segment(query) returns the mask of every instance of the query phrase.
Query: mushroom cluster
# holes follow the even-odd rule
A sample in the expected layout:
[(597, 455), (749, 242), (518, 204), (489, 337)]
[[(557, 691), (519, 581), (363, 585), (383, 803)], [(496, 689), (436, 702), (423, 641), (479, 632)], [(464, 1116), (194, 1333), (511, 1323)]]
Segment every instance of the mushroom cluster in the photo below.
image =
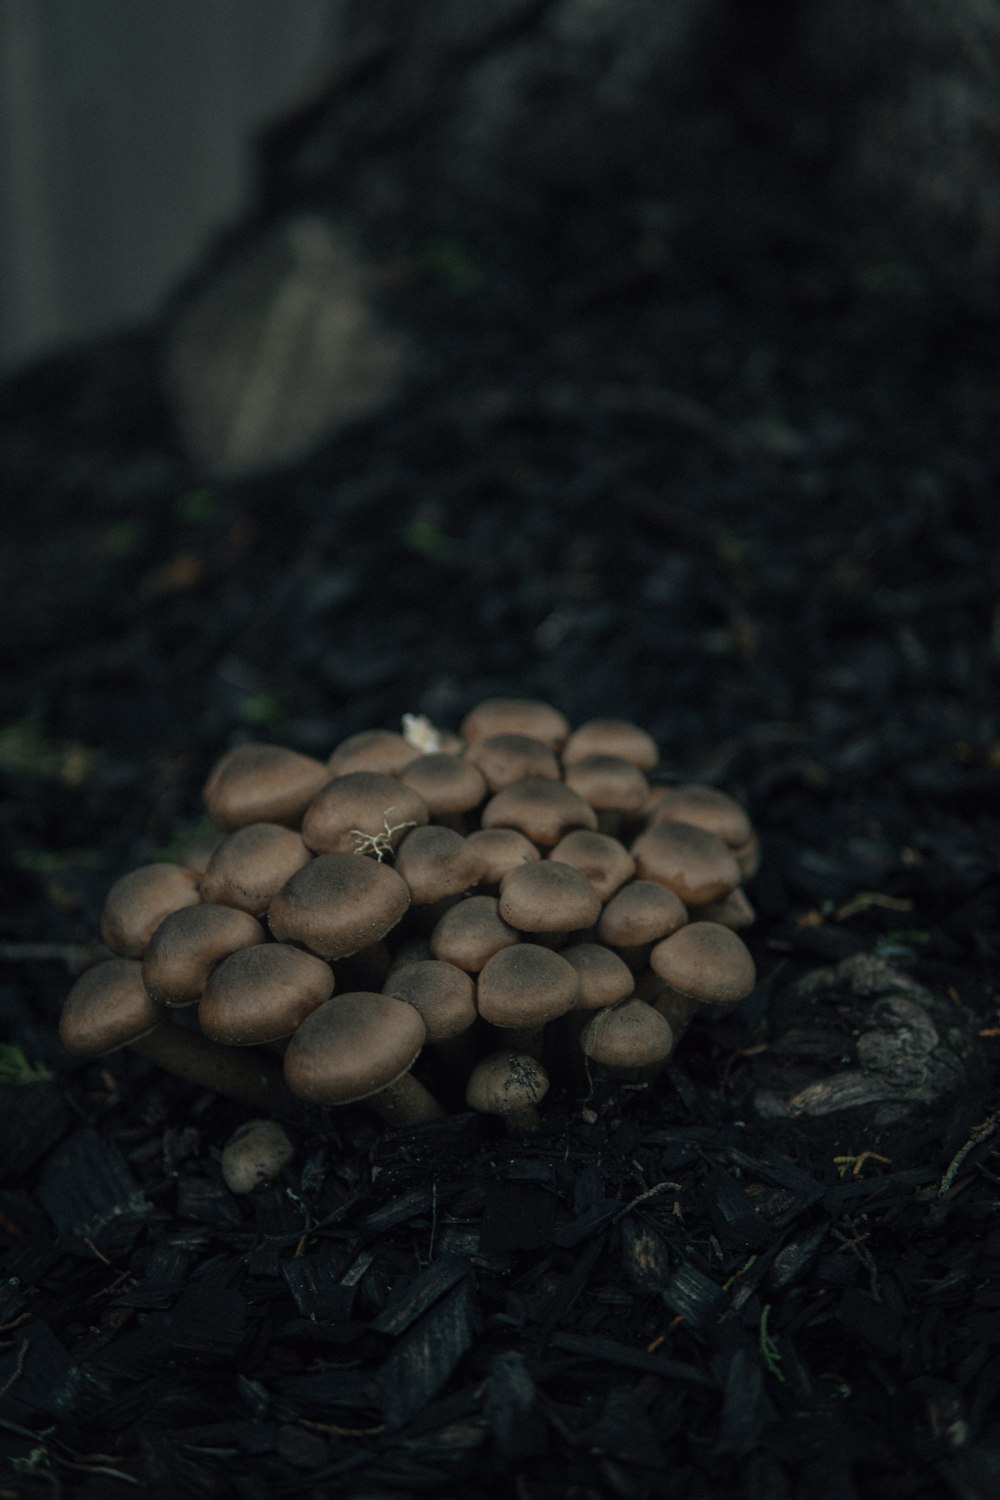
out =
[(407, 714), (400, 733), (377, 729), (351, 735), (324, 762), (281, 746), (244, 743), (221, 757), (204, 784), (204, 806), (220, 837), (181, 862), (143, 865), (115, 882), (104, 904), (100, 935), (112, 954), (78, 979), (65, 1004), (59, 1031), (68, 1050), (91, 1058), (129, 1045), (174, 1073), (272, 1112), (286, 1110), (295, 1098), (326, 1106), (364, 1101), (395, 1125), (438, 1118), (450, 1103), (500, 1115), (511, 1128), (533, 1128), (551, 1076), (584, 1089), (595, 1076), (643, 1084), (656, 1076), (698, 1008), (736, 1006), (755, 985), (754, 961), (737, 932), (754, 919), (742, 885), (758, 868), (758, 842), (744, 809), (716, 787), (651, 781), (659, 756), (654, 739), (628, 720), (596, 718), (575, 728), (549, 703), (494, 697), (472, 708), (455, 736)]

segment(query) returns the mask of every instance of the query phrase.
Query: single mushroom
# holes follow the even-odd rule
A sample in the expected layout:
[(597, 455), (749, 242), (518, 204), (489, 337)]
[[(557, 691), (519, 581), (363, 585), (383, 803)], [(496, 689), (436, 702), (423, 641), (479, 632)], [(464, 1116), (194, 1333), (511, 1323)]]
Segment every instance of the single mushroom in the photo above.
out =
[(396, 778), (421, 752), (401, 734), (383, 729), (371, 729), (352, 734), (338, 744), (327, 760), (328, 777), (335, 778), (361, 771), (377, 773)]
[(635, 861), (623, 844), (607, 834), (585, 830), (575, 830), (564, 837), (547, 855), (548, 859), (569, 865), (578, 870), (592, 887), (602, 903), (607, 901), (635, 874)]
[(599, 831), (615, 836), (626, 819), (637, 817), (644, 805), (650, 789), (642, 771), (632, 763), (620, 757), (606, 754), (582, 757), (566, 767), (564, 782), (597, 812)]
[(533, 943), (522, 943), (499, 951), (484, 964), (477, 983), (477, 1005), (482, 1019), (505, 1032), (505, 1044), (523, 1052), (537, 1053), (540, 1049), (543, 1030), (547, 1023), (572, 1010), (576, 1003), (580, 986), (579, 976), (572, 965), (552, 950)]
[(275, 1059), (265, 1054), (233, 1050), (165, 1019), (165, 1011), (148, 996), (142, 981), (142, 966), (138, 960), (111, 959), (100, 962), (77, 979), (65, 1003), (58, 1030), (67, 1050), (85, 1057), (96, 1057), (128, 1047), (170, 1073), (203, 1088), (212, 1090), (271, 1113), (287, 1112), (293, 1104)]
[(712, 786), (694, 783), (685, 783), (663, 788), (649, 816), (648, 826), (652, 827), (663, 822), (674, 821), (699, 827), (718, 836), (734, 851), (747, 844), (753, 836), (754, 830), (745, 809), (728, 794)]
[(485, 869), (485, 860), (462, 835), (450, 829), (435, 824), (412, 829), (400, 843), (394, 868), (408, 886), (412, 903), (418, 907), (432, 907), (448, 898), (457, 897), (478, 883)]
[(417, 756), (400, 774), (400, 780), (418, 794), (427, 806), (431, 818), (435, 823), (463, 833), (467, 830), (470, 815), (486, 798), (488, 790), (483, 774), (465, 756), (438, 752)]
[(184, 907), (165, 918), (155, 931), (142, 961), (142, 977), (146, 990), (155, 1001), (169, 1007), (187, 1006), (198, 1002), (213, 968), (237, 950), (266, 943), (266, 933), (260, 923), (247, 912), (230, 907), (203, 903), (196, 906)]
[(657, 1010), (640, 999), (631, 997), (611, 1008), (601, 1010), (591, 1018), (581, 1035), (580, 1044), (587, 1060), (589, 1072), (620, 1085), (645, 1086), (653, 1079), (674, 1048), (676, 1039), (669, 1021)]
[(220, 1161), (223, 1178), (230, 1191), (238, 1195), (248, 1194), (261, 1185), (276, 1180), (294, 1157), (294, 1148), (288, 1135), (281, 1125), (270, 1119), (257, 1119), (245, 1123), (232, 1134), (222, 1150)]
[(202, 792), (204, 806), (212, 822), (225, 833), (251, 823), (268, 822), (289, 825), (297, 823), (305, 809), (329, 778), (328, 770), (320, 761), (287, 748), (270, 744), (248, 743), (234, 747), (217, 762), (210, 773)]
[(499, 911), (501, 918), (519, 932), (530, 933), (534, 941), (557, 947), (570, 933), (585, 930), (596, 922), (601, 912), (601, 900), (585, 877), (570, 865), (548, 859), (537, 863), (523, 864), (504, 877), (500, 885)]
[(698, 910), (699, 919), (715, 922), (737, 931), (753, 926), (756, 916), (755, 910), (742, 887), (738, 887), (732, 892), (716, 901), (708, 903)]
[(512, 828), (477, 829), (467, 835), (467, 840), (484, 859), (484, 870), (480, 880), (480, 886), (489, 891), (498, 890), (503, 877), (511, 870), (525, 863), (536, 862), (541, 858), (538, 848), (523, 834)]
[(650, 955), (650, 967), (664, 986), (654, 1003), (656, 1008), (669, 1022), (678, 1040), (696, 1012), (701, 1006), (730, 1008), (737, 1005), (751, 993), (756, 981), (754, 960), (745, 944), (731, 929), (712, 922), (696, 920), (656, 945)]
[(648, 829), (637, 837), (631, 847), (639, 878), (652, 880), (671, 888), (688, 907), (698, 907), (726, 896), (740, 884), (740, 871), (732, 851), (717, 835), (694, 826), (674, 821), (666, 821)]
[(181, 908), (196, 905), (200, 900), (197, 873), (175, 864), (163, 862), (140, 866), (116, 880), (109, 891), (102, 910), (100, 926), (102, 940), (115, 955), (137, 960), (143, 956), (156, 929), (165, 918)]
[(688, 911), (678, 895), (667, 886), (651, 880), (635, 879), (622, 886), (606, 904), (598, 921), (596, 932), (599, 939), (617, 951), (630, 968), (636, 971), (646, 963), (653, 944), (668, 936), (688, 922)]
[(497, 733), (516, 733), (530, 736), (540, 741), (554, 751), (558, 751), (565, 742), (570, 732), (570, 726), (564, 715), (551, 705), (542, 701), (513, 697), (493, 697), (481, 701), (467, 714), (460, 727), (461, 737), (470, 745)]
[(615, 756), (627, 761), (643, 771), (654, 769), (659, 759), (659, 750), (655, 740), (645, 730), (628, 720), (611, 718), (599, 718), (584, 722), (571, 732), (562, 750), (563, 765), (567, 767), (592, 756)]
[(392, 854), (403, 836), (411, 828), (426, 824), (429, 820), (428, 808), (418, 793), (397, 779), (380, 773), (359, 771), (346, 774), (330, 781), (305, 810), (302, 821), (302, 837), (308, 848), (318, 853), (373, 855), (378, 861)]
[(299, 945), (330, 961), (352, 955), (383, 938), (401, 919), (410, 905), (409, 889), (400, 875), (388, 865), (349, 854), (320, 855), (297, 872), (274, 897), (267, 915), (271, 931), (278, 941)]
[(450, 1083), (466, 1079), (475, 1061), (477, 1053), (473, 1030), (478, 1015), (475, 1002), (475, 984), (466, 972), (445, 961), (430, 959), (411, 962), (394, 970), (382, 985), (382, 992), (392, 995), (417, 1009), (425, 1023), (428, 1048), (439, 1064), (440, 1074)]
[(200, 883), (202, 901), (235, 908), (259, 917), (265, 913), (274, 895), (296, 871), (308, 864), (312, 857), (298, 832), (282, 825), (262, 822), (246, 825), (222, 839), (209, 861)]
[(494, 954), (521, 941), (520, 934), (500, 918), (498, 898), (474, 895), (460, 901), (443, 914), (429, 936), (431, 952), (435, 958), (449, 962), (468, 973), (477, 974)]
[(511, 1132), (539, 1130), (541, 1122), (536, 1106), (549, 1090), (549, 1079), (541, 1063), (532, 1054), (506, 1049), (489, 1054), (478, 1062), (469, 1077), (466, 1088), (466, 1102), (471, 1110), (497, 1115)]
[(633, 994), (635, 977), (623, 960), (608, 947), (597, 943), (584, 942), (572, 944), (560, 950), (560, 956), (572, 965), (578, 976), (579, 988), (574, 1009), (555, 1021), (546, 1031), (546, 1060), (551, 1062), (552, 1069), (574, 1085), (585, 1083), (580, 1036), (595, 1012), (618, 1004)]
[(479, 769), (491, 793), (495, 793), (530, 776), (555, 781), (560, 780), (560, 767), (554, 752), (540, 740), (528, 735), (508, 732), (490, 735), (470, 745), (466, 758)]
[(363, 1102), (376, 1111), (387, 1123), (397, 1126), (413, 1125), (440, 1118), (445, 1113), (441, 1105), (409, 1071), (418, 1057), (426, 1037), (425, 1023), (416, 1008), (390, 995), (373, 992), (355, 992), (332, 997), (316, 1009), (298, 1028), (288, 1045), (284, 1061), (286, 1082), (294, 1094), (310, 1102), (326, 1106)]
[(197, 1012), (204, 1034), (218, 1042), (237, 1047), (272, 1044), (289, 1037), (308, 1016), (333, 993), (335, 979), (330, 965), (311, 953), (280, 943), (268, 943), (235, 952), (215, 967), (206, 984)]
[(582, 828), (596, 831), (598, 823), (597, 814), (578, 794), (561, 782), (530, 776), (495, 794), (485, 805), (481, 820), (483, 828), (514, 828), (538, 846), (551, 847), (572, 830)]

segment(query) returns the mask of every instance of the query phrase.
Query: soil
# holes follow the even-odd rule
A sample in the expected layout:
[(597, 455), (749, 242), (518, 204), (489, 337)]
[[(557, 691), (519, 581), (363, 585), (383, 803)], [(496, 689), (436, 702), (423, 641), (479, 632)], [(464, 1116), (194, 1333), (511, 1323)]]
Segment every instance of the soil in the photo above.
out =
[[(689, 185), (675, 239), (629, 235), (611, 203), (586, 254), (571, 232), (520, 262), (474, 245), (406, 249), (386, 303), (426, 342), (426, 370), (384, 411), (293, 468), (239, 481), (210, 481), (183, 456), (159, 387), (160, 327), (136, 330), (29, 370), (2, 390), (2, 820), (8, 878), (3, 911), (3, 1285), (0, 1289), (0, 1495), (331, 1496), (702, 1497), (866, 1496), (990, 1500), (1000, 1486), (1000, 1224), (997, 1219), (1000, 760), (997, 326), (780, 178), (728, 213)], [(611, 713), (643, 723), (663, 745), (663, 775), (720, 784), (751, 808), (765, 850), (750, 935), (761, 983), (734, 1020), (695, 1026), (654, 1088), (552, 1098), (540, 1136), (515, 1139), (473, 1116), (388, 1135), (359, 1108), (299, 1123), (294, 1164), (279, 1185), (237, 1199), (222, 1185), (218, 1152), (247, 1112), (119, 1055), (96, 1067), (70, 1062), (54, 1036), (60, 1003), (115, 876), (176, 846), (200, 821), (199, 789), (212, 760), (239, 738), (272, 739), (321, 756), (349, 733), (417, 711), (446, 726), (492, 692), (550, 697), (575, 721)], [(826, 1112), (788, 1113), (793, 1095), (852, 1066), (874, 996), (909, 997), (918, 986), (948, 1063), (930, 1082)], [(874, 990), (858, 979), (858, 958), (883, 965)]]

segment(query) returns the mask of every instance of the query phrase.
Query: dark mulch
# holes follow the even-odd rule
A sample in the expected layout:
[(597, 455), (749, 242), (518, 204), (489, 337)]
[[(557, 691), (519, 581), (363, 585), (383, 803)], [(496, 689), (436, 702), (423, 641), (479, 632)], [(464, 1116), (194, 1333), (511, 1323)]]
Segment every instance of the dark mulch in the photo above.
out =
[[(450, 278), (421, 262), (420, 320), (439, 333), (430, 375), (388, 412), (294, 470), (240, 483), (208, 483), (180, 457), (156, 388), (156, 334), (137, 332), (31, 371), (3, 392), (2, 721), (5, 1037), (57, 1078), (2, 1089), (0, 1495), (171, 1493), (260, 1496), (712, 1496), (990, 1500), (1000, 1490), (1000, 1238), (996, 1111), (1000, 786), (997, 330), (780, 197), (752, 224), (694, 218), (666, 268), (603, 253), (541, 292), (538, 276)], [(419, 710), (446, 724), (494, 690), (551, 696), (573, 718), (623, 712), (656, 732), (669, 772), (718, 782), (747, 802), (762, 830), (766, 864), (755, 888), (760, 989), (736, 1021), (693, 1029), (669, 1074), (650, 1092), (552, 1101), (541, 1138), (514, 1142), (473, 1117), (387, 1138), (359, 1110), (300, 1125), (295, 1166), (282, 1185), (238, 1201), (221, 1185), (218, 1151), (243, 1112), (116, 1056), (105, 1068), (72, 1066), (53, 1040), (69, 952), (92, 941), (106, 886), (198, 821), (198, 788), (210, 761), (238, 735), (273, 738), (319, 754), (350, 732)], [(763, 1105), (850, 1065), (866, 1002), (840, 979), (812, 992), (797, 982), (861, 953), (926, 989), (955, 1068), (929, 1102), (908, 1095), (810, 1118), (785, 1118)]]

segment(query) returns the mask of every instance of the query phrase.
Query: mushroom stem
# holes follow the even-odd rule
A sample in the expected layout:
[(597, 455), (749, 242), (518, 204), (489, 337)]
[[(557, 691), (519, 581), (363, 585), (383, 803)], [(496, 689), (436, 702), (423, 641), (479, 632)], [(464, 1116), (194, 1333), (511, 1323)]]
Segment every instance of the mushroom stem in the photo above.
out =
[(288, 1115), (295, 1112), (295, 1099), (284, 1082), (280, 1067), (273, 1058), (249, 1049), (235, 1049), (212, 1041), (196, 1032), (185, 1029), (169, 1021), (164, 1021), (153, 1030), (129, 1043), (131, 1049), (170, 1073), (200, 1087), (214, 1091), (264, 1111)]
[(447, 1111), (422, 1083), (409, 1072), (405, 1072), (390, 1084), (361, 1101), (373, 1109), (388, 1124), (395, 1127), (414, 1126), (443, 1118)]

